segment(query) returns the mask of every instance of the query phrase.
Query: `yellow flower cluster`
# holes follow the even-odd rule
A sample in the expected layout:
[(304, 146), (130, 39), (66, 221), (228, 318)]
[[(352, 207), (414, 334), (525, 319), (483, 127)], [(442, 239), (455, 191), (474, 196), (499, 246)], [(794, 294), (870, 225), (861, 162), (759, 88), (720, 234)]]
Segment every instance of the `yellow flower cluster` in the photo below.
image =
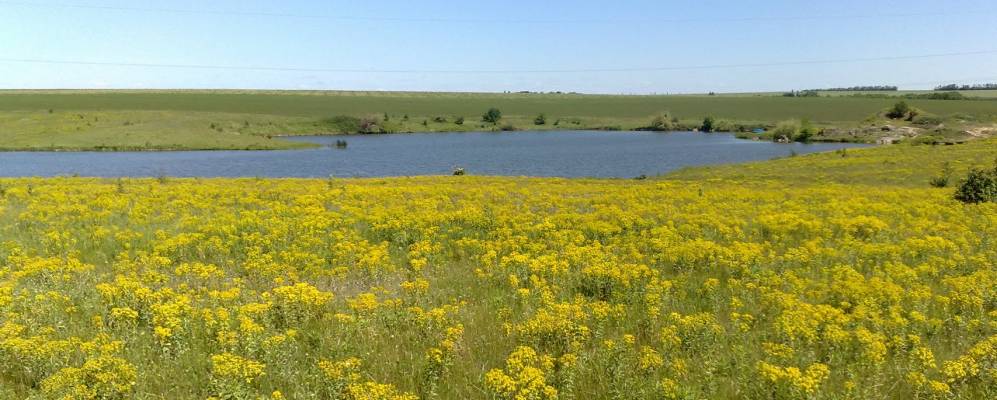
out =
[(461, 399), (487, 396), (502, 399), (603, 398), (997, 398), (997, 204), (962, 205), (933, 187), (866, 187), (855, 185), (798, 185), (744, 178), (720, 180), (572, 180), (461, 176), (350, 180), (180, 179), (1, 179), (0, 210), (0, 398), (233, 398)]
[(229, 353), (223, 353), (211, 356), (212, 374), (215, 378), (222, 380), (239, 381), (245, 381), (248, 385), (265, 374), (265, 365), (255, 361)]
[(136, 371), (133, 365), (121, 358), (109, 356), (100, 356), (85, 361), (81, 367), (71, 367), (62, 369), (40, 382), (43, 393), (52, 398), (79, 400), (94, 400), (122, 398), (130, 395), (136, 383)]
[(493, 369), (485, 374), (485, 381), (488, 388), (494, 395), (501, 399), (516, 400), (533, 400), (558, 399), (558, 390), (547, 383), (547, 376), (553, 372), (554, 364), (554, 359), (546, 355), (538, 355), (536, 351), (530, 347), (520, 346), (507, 357), (505, 370)]
[(802, 371), (796, 367), (781, 367), (764, 362), (759, 362), (758, 367), (759, 372), (765, 379), (774, 384), (781, 385), (787, 385), (792, 390), (809, 395), (814, 394), (819, 388), (823, 381), (827, 379), (830, 373), (828, 366), (824, 364), (818, 363), (812, 364)]
[(370, 381), (362, 382), (360, 371), (362, 363), (359, 359), (354, 357), (338, 361), (321, 360), (318, 364), (318, 368), (323, 374), (328, 383), (328, 388), (333, 398), (339, 398), (347, 400), (417, 400), (419, 396), (409, 393), (400, 392), (392, 385)]

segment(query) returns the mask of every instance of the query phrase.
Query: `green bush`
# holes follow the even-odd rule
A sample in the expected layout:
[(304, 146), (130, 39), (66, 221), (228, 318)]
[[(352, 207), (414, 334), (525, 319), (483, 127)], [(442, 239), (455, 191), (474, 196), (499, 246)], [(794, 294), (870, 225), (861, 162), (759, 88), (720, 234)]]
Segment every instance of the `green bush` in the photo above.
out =
[(546, 116), (542, 113), (535, 117), (534, 122), (535, 125), (545, 125), (546, 123)]
[(774, 140), (779, 140), (784, 137), (787, 140), (794, 140), (800, 130), (800, 126), (796, 120), (787, 120), (778, 123), (775, 128), (771, 132)]
[(707, 132), (713, 132), (715, 123), (715, 119), (712, 116), (708, 116), (704, 118), (703, 122), (700, 127), (700, 131)]
[(482, 117), (482, 121), (489, 123), (496, 124), (500, 121), (502, 117), (502, 113), (499, 109), (495, 108), (490, 108)]
[(943, 124), (943, 119), (939, 117), (935, 116), (919, 116), (914, 118), (912, 122), (916, 125), (923, 126), (935, 126)]
[(974, 168), (970, 171), (968, 175), (961, 183), (955, 194), (955, 199), (966, 203), (997, 202), (997, 168), (991, 171), (987, 171)]
[(818, 129), (807, 119), (803, 119), (800, 123), (800, 127), (798, 133), (790, 139), (794, 141), (804, 143), (809, 143), (813, 137), (818, 133)]
[(901, 101), (894, 104), (885, 114), (887, 118), (894, 119), (901, 119), (907, 117), (911, 110), (910, 106), (904, 101)]
[(712, 132), (730, 132), (738, 130), (736, 124), (731, 121), (727, 119), (718, 119), (713, 122)]
[(651, 123), (648, 128), (649, 130), (658, 131), (670, 131), (675, 130), (675, 125), (678, 119), (674, 117), (668, 112), (664, 112), (657, 115), (652, 119)]
[(929, 183), (932, 187), (941, 188), (947, 187), (950, 181), (951, 176), (952, 172), (951, 164), (946, 161), (938, 175), (930, 178)]

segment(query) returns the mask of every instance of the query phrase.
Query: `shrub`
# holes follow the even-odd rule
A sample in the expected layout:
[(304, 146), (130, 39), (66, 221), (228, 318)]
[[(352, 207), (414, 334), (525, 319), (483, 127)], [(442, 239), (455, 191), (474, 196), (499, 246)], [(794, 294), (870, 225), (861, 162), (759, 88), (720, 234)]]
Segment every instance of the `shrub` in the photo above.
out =
[(997, 168), (993, 171), (987, 171), (974, 168), (969, 173), (967, 177), (961, 183), (955, 194), (954, 198), (962, 202), (972, 204), (986, 202), (997, 202)]
[(500, 121), (502, 117), (502, 113), (499, 109), (495, 108), (490, 108), (482, 117), (482, 121), (494, 124), (496, 124)]
[(910, 106), (904, 101), (901, 101), (894, 104), (885, 114), (887, 118), (894, 119), (901, 119), (906, 117), (911, 110)]
[(949, 183), (949, 178), (946, 176), (937, 176), (930, 178), (929, 183), (932, 187), (941, 188), (947, 187)]
[(672, 116), (669, 112), (664, 112), (657, 115), (653, 118), (649, 127), (647, 127), (651, 130), (658, 131), (670, 131), (675, 129), (675, 122), (678, 120)]
[(947, 187), (949, 183), (952, 171), (951, 166), (949, 162), (945, 162), (939, 174), (939, 175), (930, 178), (929, 183), (932, 187), (941, 188)]
[(459, 117), (455, 117), (454, 122), (457, 125), (463, 125), (465, 120), (463, 116), (457, 116)]
[(382, 125), (379, 119), (375, 117), (366, 117), (361, 119), (359, 127), (358, 132), (367, 134), (372, 133), (385, 133), (386, 131)]
[(917, 125), (924, 126), (935, 126), (943, 124), (943, 119), (939, 117), (935, 116), (916, 116), (912, 122)]
[(713, 122), (712, 132), (731, 132), (737, 130), (737, 125), (733, 122), (727, 119), (718, 119)]
[(443, 116), (436, 116), (433, 118), (433, 122), (438, 123), (445, 123), (447, 122), (447, 118)]
[(808, 119), (803, 119), (800, 124), (800, 128), (798, 134), (791, 138), (795, 142), (807, 143), (811, 141), (811, 138), (817, 134), (817, 129), (812, 125)]
[(778, 141), (784, 137), (786, 141), (787, 140), (794, 140), (800, 130), (800, 126), (795, 120), (791, 120), (779, 122), (776, 126), (772, 131), (773, 139)]
[(535, 117), (534, 122), (535, 125), (545, 125), (546, 123), (546, 116), (542, 113)]
[(712, 116), (707, 116), (703, 121), (702, 126), (701, 124), (700, 130), (704, 132), (711, 132), (714, 130), (715, 120)]

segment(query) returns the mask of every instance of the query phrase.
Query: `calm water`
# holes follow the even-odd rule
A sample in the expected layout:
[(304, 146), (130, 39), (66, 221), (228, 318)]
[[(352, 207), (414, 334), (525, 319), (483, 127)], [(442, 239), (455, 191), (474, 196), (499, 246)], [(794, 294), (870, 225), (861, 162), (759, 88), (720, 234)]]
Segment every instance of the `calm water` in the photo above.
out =
[[(631, 177), (664, 173), (686, 166), (751, 161), (787, 156), (794, 151), (800, 154), (861, 146), (852, 144), (781, 144), (737, 139), (727, 134), (568, 131), (560, 132), (448, 133), (306, 137), (289, 139), (323, 144), (322, 148), (281, 151), (93, 152), (0, 152), (0, 176), (48, 176), (71, 175), (109, 177), (147, 177), (158, 176), (203, 177), (368, 177), (450, 174), (454, 167), (463, 167), (469, 174), (580, 177)], [(335, 140), (348, 140), (348, 149), (334, 149)]]

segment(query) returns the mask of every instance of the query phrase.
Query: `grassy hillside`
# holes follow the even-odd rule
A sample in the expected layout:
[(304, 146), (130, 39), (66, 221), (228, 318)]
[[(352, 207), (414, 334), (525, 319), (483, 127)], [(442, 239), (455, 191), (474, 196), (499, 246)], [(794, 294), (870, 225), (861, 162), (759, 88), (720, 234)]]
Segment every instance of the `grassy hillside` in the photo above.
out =
[(997, 140), (991, 140), (952, 146), (913, 146), (905, 145), (887, 146), (865, 149), (852, 149), (812, 154), (769, 161), (740, 164), (717, 165), (684, 169), (664, 176), (663, 179), (703, 182), (729, 181), (734, 182), (752, 182), (775, 181), (797, 185), (852, 184), (876, 186), (925, 187), (931, 178), (942, 175), (946, 165), (952, 170), (953, 177), (963, 176), (971, 167), (984, 168), (997, 163)]
[[(326, 92), (212, 92), (190, 91), (161, 92), (153, 91), (87, 92), (0, 92), (0, 111), (35, 111), (51, 109), (77, 111), (149, 110), (236, 113), (322, 118), (337, 115), (405, 115), (422, 117), (459, 115), (475, 121), (490, 107), (500, 108), (506, 115), (531, 117), (543, 112), (553, 117), (636, 118), (647, 119), (659, 112), (670, 111), (681, 118), (701, 119), (707, 115), (745, 121), (775, 121), (792, 118), (806, 118), (820, 122), (859, 121), (893, 104), (890, 99), (844, 98), (787, 98), (775, 96), (644, 96), (525, 94)], [(997, 116), (997, 102), (918, 100), (911, 105), (935, 114), (961, 113)]]
[[(337, 117), (366, 118), (377, 123), (377, 129), (394, 132), (487, 130), (502, 128), (515, 129), (633, 129), (648, 126), (655, 115), (667, 111), (680, 120), (679, 126), (697, 127), (705, 116), (713, 116), (729, 125), (769, 126), (786, 119), (808, 119), (819, 126), (849, 128), (869, 125), (867, 119), (896, 102), (892, 99), (835, 97), (795, 98), (766, 95), (698, 96), (625, 96), (558, 94), (399, 93), (382, 92), (197, 91), (0, 91), (0, 149), (65, 149), (98, 148), (141, 149), (287, 148), (296, 145), (267, 137), (279, 134), (325, 134), (356, 130), (356, 122), (344, 125), (330, 118)], [(997, 119), (997, 101), (973, 101), (911, 100), (910, 104), (931, 115), (960, 117), (947, 125), (960, 127), (964, 122), (989, 124)], [(497, 126), (480, 122), (481, 115), (490, 107), (498, 107), (505, 117)], [(534, 125), (535, 116), (546, 114), (545, 125)], [(842, 135), (835, 140), (855, 139)]]
[(766, 399), (988, 399), (997, 397), (997, 204), (966, 205), (952, 200), (952, 188), (931, 188), (924, 181), (941, 162), (990, 166), (996, 143), (979, 141), (955, 147), (884, 147), (685, 172), (659, 180), (577, 180), (458, 176), (379, 179), (0, 179), (0, 398), (345, 399)]

